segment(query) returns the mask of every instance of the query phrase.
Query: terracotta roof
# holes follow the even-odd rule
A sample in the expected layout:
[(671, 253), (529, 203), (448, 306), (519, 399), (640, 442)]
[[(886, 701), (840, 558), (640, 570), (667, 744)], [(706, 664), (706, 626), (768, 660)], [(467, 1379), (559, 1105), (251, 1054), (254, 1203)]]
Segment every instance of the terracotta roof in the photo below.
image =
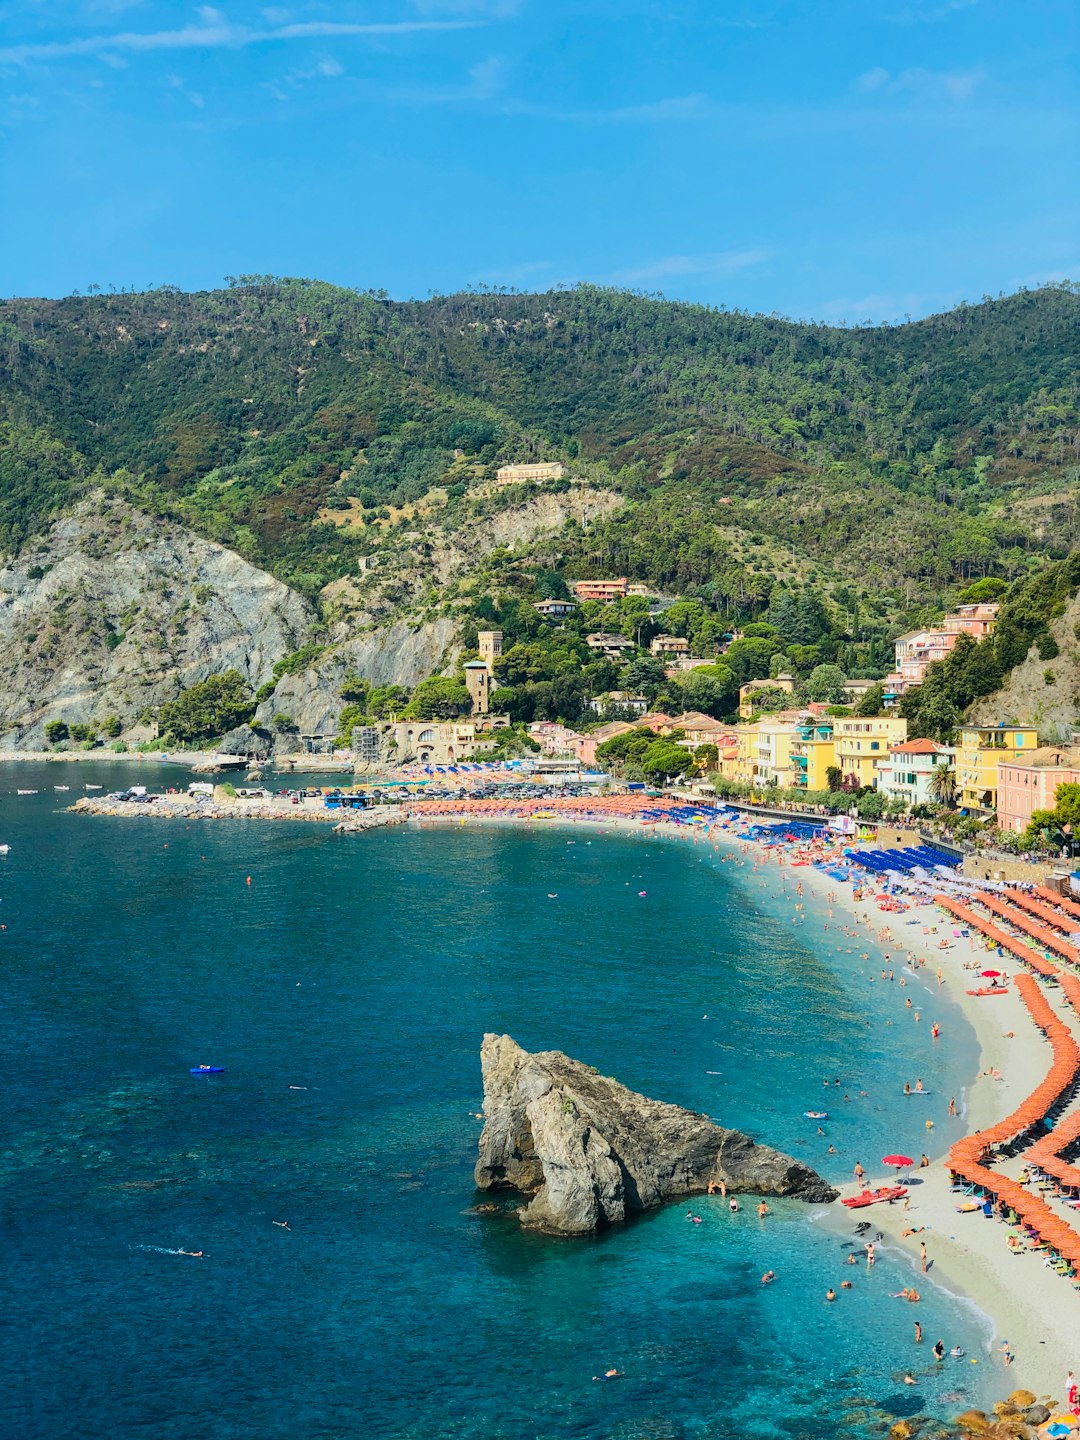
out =
[(901, 743), (890, 747), (890, 754), (948, 754), (947, 748), (929, 739), (920, 738)]
[(999, 762), (1019, 768), (1080, 768), (1080, 750), (1067, 747), (1041, 747), (1029, 753)]

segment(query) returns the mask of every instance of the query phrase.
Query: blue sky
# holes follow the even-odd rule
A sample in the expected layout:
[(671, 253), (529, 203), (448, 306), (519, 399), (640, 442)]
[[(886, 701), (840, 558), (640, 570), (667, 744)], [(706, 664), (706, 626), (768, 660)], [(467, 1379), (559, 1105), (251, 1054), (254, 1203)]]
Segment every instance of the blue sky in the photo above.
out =
[(201, 6), (140, 0), (0, 0), (0, 174), (7, 213), (0, 237), (0, 293), (60, 295), (89, 285), (214, 287), (228, 274), (255, 272), (311, 276), (403, 297), (485, 283), (532, 289), (587, 279), (715, 303), (853, 323), (928, 313), (980, 295), (1080, 274), (1080, 9), (1073, 0), (586, 0), (310, 0)]

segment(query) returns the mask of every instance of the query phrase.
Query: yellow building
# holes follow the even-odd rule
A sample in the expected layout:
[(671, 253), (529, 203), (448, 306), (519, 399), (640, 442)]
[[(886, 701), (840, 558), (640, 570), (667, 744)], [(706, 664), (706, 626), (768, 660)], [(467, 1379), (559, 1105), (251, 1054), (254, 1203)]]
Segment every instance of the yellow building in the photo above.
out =
[(738, 753), (736, 763), (736, 778), (752, 785), (757, 789), (794, 785), (792, 747), (798, 736), (799, 727), (792, 721), (766, 716), (751, 724), (737, 727), (738, 741)]
[(878, 763), (888, 761), (891, 746), (901, 743), (907, 739), (907, 721), (901, 717), (887, 716), (837, 718), (834, 722), (833, 740), (835, 748), (835, 763), (842, 770), (845, 781), (856, 784), (860, 787), (870, 787), (876, 784)]
[(1022, 760), (1038, 748), (1038, 733), (1035, 727), (1000, 725), (994, 726), (968, 726), (961, 729), (955, 764), (955, 776), (960, 807), (982, 814), (996, 812), (998, 800), (998, 767), (1003, 762), (1009, 763)]
[(832, 720), (825, 719), (816, 722), (800, 724), (792, 746), (792, 783), (795, 787), (810, 790), (825, 790), (828, 784), (827, 775), (828, 768), (837, 766), (836, 751)]

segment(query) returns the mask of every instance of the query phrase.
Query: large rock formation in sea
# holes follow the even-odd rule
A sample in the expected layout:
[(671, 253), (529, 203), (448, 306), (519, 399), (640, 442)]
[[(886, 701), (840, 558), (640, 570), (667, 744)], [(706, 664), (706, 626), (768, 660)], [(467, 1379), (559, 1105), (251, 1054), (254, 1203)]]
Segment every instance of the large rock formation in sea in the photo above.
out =
[(588, 1233), (675, 1198), (705, 1191), (711, 1181), (724, 1181), (729, 1191), (798, 1198), (811, 1203), (835, 1201), (838, 1192), (803, 1163), (684, 1108), (648, 1099), (558, 1051), (528, 1054), (510, 1036), (486, 1034), (481, 1049), (485, 1119), (474, 1178), (480, 1189), (513, 1188), (532, 1198), (517, 1212), (522, 1226), (561, 1236)]

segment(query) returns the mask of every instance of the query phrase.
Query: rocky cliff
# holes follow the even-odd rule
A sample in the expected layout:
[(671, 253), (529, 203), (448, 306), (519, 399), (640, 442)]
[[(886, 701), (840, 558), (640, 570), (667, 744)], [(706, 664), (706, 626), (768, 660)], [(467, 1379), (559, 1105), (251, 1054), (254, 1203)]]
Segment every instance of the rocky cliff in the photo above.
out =
[(480, 1189), (513, 1188), (532, 1198), (518, 1212), (521, 1225), (555, 1235), (586, 1234), (677, 1197), (705, 1191), (711, 1181), (724, 1181), (729, 1190), (798, 1198), (813, 1203), (833, 1201), (839, 1193), (806, 1165), (681, 1107), (648, 1099), (555, 1050), (529, 1055), (508, 1036), (487, 1034), (481, 1049), (485, 1119), (474, 1178)]
[(97, 494), (83, 500), (0, 568), (0, 748), (40, 744), (45, 721), (93, 722), (115, 713), (127, 727), (145, 708), (175, 698), (180, 688), (232, 667), (240, 670), (254, 687), (266, 680), (274, 662), (303, 644), (316, 620), (314, 609), (304, 597), (231, 551), (170, 522), (148, 516), (118, 498)]

